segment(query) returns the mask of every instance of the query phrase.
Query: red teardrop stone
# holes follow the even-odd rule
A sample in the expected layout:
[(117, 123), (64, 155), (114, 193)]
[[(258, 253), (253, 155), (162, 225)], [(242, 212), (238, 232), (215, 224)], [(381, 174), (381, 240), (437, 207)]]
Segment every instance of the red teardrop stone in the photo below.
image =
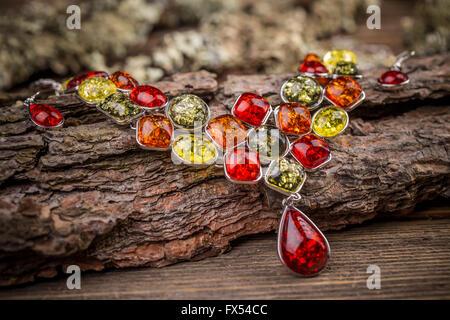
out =
[(67, 89), (73, 88), (78, 86), (80, 83), (89, 78), (94, 77), (99, 77), (108, 78), (109, 76), (106, 72), (100, 71), (91, 71), (93, 72), (88, 72), (81, 75), (79, 75), (73, 78), (67, 85)]
[(399, 85), (407, 81), (408, 80), (408, 76), (404, 73), (400, 71), (395, 70), (391, 70), (382, 74), (379, 80), (381, 84)]
[(327, 264), (329, 253), (329, 248), (326, 239), (323, 235), (302, 212), (292, 207), (288, 207), (286, 212), (280, 225), (279, 246), (279, 253), (280, 257), (286, 266), (293, 271), (302, 275), (309, 276), (319, 273)]
[(118, 89), (126, 90), (130, 90), (134, 88), (138, 85), (138, 83), (131, 75), (126, 72), (122, 71), (117, 71), (110, 75), (110, 80), (115, 84)]
[(261, 174), (261, 165), (258, 153), (242, 148), (236, 148), (227, 153), (225, 159), (225, 166), (226, 172), (229, 177), (234, 180), (241, 181), (245, 181), (249, 182), (258, 180)]
[(317, 61), (310, 61), (312, 60), (303, 62), (299, 68), (299, 71), (302, 72), (312, 74), (324, 74), (328, 73), (328, 70), (327, 69), (321, 62)]
[(34, 104), (29, 107), (30, 112), (30, 116), (33, 121), (38, 125), (44, 127), (50, 128), (51, 127), (55, 127), (61, 124), (63, 120), (61, 113), (55, 108), (51, 106), (43, 104)]
[(236, 102), (233, 109), (234, 115), (243, 121), (251, 125), (258, 127), (262, 125), (270, 108), (270, 103), (264, 98), (256, 94), (248, 92), (244, 92), (239, 98)]
[(154, 87), (147, 85), (136, 86), (131, 92), (130, 95), (130, 99), (137, 104), (144, 108), (158, 108), (164, 106), (167, 102), (167, 98), (165, 94), (160, 90)]
[(312, 169), (316, 168), (322, 164), (329, 159), (330, 155), (330, 149), (325, 141), (312, 134), (306, 134), (295, 141), (292, 145), (291, 153), (300, 163), (304, 167), (308, 169)]

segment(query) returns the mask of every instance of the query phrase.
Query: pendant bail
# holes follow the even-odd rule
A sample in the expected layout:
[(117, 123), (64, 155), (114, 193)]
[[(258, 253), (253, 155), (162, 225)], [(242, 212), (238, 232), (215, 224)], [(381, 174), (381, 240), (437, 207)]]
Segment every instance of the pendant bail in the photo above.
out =
[(283, 200), (282, 203), (283, 207), (287, 207), (291, 206), (296, 202), (300, 201), (302, 198), (300, 194), (299, 193), (296, 193), (292, 194)]
[(391, 69), (396, 70), (401, 70), (401, 66), (404, 61), (410, 58), (415, 55), (415, 51), (405, 51), (396, 56), (396, 60)]

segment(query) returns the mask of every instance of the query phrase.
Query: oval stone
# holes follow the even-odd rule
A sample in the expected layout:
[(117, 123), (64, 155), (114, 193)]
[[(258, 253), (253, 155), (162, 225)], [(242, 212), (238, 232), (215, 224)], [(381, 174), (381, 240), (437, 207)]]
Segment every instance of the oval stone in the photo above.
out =
[(407, 74), (397, 70), (391, 70), (382, 74), (379, 80), (380, 84), (391, 85), (401, 85), (408, 81), (409, 78), (408, 78)]
[(312, 53), (310, 53), (306, 55), (305, 56), (302, 62), (313, 61), (321, 62), (321, 61), (320, 57), (316, 54)]
[(103, 112), (114, 120), (118, 123), (127, 123), (143, 114), (144, 110), (131, 101), (127, 96), (120, 92), (116, 92), (108, 96), (103, 102), (99, 104), (98, 108)]
[(320, 62), (318, 61), (304, 61), (299, 68), (299, 71), (304, 73), (313, 74), (327, 74), (328, 72), (327, 68)]
[(323, 58), (323, 62), (324, 64), (328, 69), (329, 73), (334, 73), (334, 70), (338, 62), (350, 62), (356, 64), (356, 56), (352, 51), (346, 50), (332, 50), (327, 52), (326, 52)]
[(78, 87), (78, 95), (81, 99), (90, 104), (100, 103), (104, 101), (106, 97), (116, 92), (117, 89), (113, 82), (108, 79), (99, 77), (91, 77), (82, 82)]
[(349, 119), (348, 114), (343, 109), (339, 107), (329, 106), (321, 109), (314, 115), (313, 120), (312, 128), (314, 132), (320, 136), (325, 137), (333, 137), (337, 135), (343, 131), (346, 127), (348, 123)]
[(34, 104), (29, 107), (30, 116), (32, 120), (36, 125), (47, 128), (55, 127), (60, 126), (63, 122), (63, 118), (61, 114), (58, 109), (49, 105), (41, 104)]
[(167, 104), (167, 98), (165, 94), (160, 90), (152, 86), (146, 85), (137, 86), (133, 88), (130, 94), (130, 99), (138, 105), (145, 109), (155, 109), (163, 107)]
[(359, 73), (356, 64), (352, 62), (341, 61), (336, 64), (336, 66), (333, 72), (337, 75), (342, 75), (353, 76), (358, 74)]
[(174, 124), (178, 127), (185, 129), (189, 129), (200, 128), (204, 126), (207, 122), (209, 118), (209, 108), (207, 104), (199, 97), (195, 95), (191, 94), (183, 94), (171, 100), (169, 103), (167, 111), (167, 115)]
[(202, 136), (197, 136), (193, 134), (185, 134), (177, 137), (174, 141), (172, 148), (173, 152), (185, 163), (190, 164), (201, 164), (199, 165), (211, 164), (215, 160), (216, 156), (216, 150), (213, 144), (209, 140)]
[(109, 76), (106, 72), (102, 71), (92, 71), (90, 72), (84, 73), (84, 74), (73, 77), (66, 85), (67, 89), (74, 88), (76, 87), (84, 81), (89, 78), (95, 77), (108, 78)]
[(322, 98), (322, 90), (320, 84), (314, 79), (308, 76), (300, 75), (290, 79), (283, 84), (281, 91), (281, 97), (284, 102), (296, 102), (304, 105), (311, 109), (317, 106), (321, 102)]
[(138, 82), (129, 74), (123, 71), (117, 71), (110, 75), (110, 80), (115, 84), (118, 89), (124, 90), (126, 91), (131, 90), (137, 86)]

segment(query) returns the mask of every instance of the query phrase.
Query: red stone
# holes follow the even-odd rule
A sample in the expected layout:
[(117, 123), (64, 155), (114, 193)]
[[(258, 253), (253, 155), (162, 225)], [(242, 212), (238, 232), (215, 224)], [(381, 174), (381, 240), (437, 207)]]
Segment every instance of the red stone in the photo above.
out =
[(93, 72), (88, 72), (81, 75), (76, 76), (72, 79), (70, 81), (67, 85), (67, 89), (73, 88), (78, 86), (80, 83), (89, 78), (94, 77), (98, 77), (109, 78), (109, 76), (106, 72), (100, 71), (91, 71)]
[(299, 71), (304, 73), (315, 74), (324, 74), (328, 73), (328, 70), (327, 69), (321, 62), (317, 61), (304, 61), (299, 68)]
[(138, 83), (131, 75), (126, 72), (122, 71), (117, 71), (110, 75), (110, 80), (115, 84), (118, 89), (126, 90), (130, 90), (134, 88), (138, 85)]
[(404, 73), (400, 71), (395, 70), (391, 70), (386, 72), (382, 74), (379, 80), (381, 84), (398, 85), (402, 84), (408, 80), (408, 76)]
[(261, 165), (258, 153), (249, 150), (244, 148), (237, 148), (233, 149), (226, 154), (225, 161), (225, 169), (227, 174), (232, 180), (241, 181), (245, 181), (249, 182), (258, 180), (261, 174)]
[(31, 119), (38, 125), (44, 127), (50, 128), (51, 127), (55, 127), (61, 124), (63, 120), (61, 113), (55, 108), (51, 106), (43, 104), (34, 104), (29, 107), (30, 115)]
[(329, 159), (330, 155), (330, 150), (326, 142), (313, 134), (306, 134), (295, 141), (292, 145), (291, 153), (300, 163), (304, 167), (308, 169), (312, 169), (316, 168), (322, 164)]
[(266, 116), (270, 109), (270, 103), (264, 98), (256, 94), (248, 92), (244, 92), (235, 103), (233, 111), (235, 116), (241, 120), (249, 124), (258, 127), (265, 123), (264, 122)]
[(165, 94), (160, 90), (154, 87), (147, 85), (136, 86), (131, 92), (130, 95), (130, 99), (137, 104), (144, 108), (158, 108), (164, 106), (167, 102), (167, 98)]
[(307, 276), (315, 275), (325, 268), (328, 260), (329, 250), (327, 241), (323, 235), (303, 213), (294, 208), (288, 208), (280, 227), (279, 248), (279, 253), (282, 260), (287, 267), (296, 273)]

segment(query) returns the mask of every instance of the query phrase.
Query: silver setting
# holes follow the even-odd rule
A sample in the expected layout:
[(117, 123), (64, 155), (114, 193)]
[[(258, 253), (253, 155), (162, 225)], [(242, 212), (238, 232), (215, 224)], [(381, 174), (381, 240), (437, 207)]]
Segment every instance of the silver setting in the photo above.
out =
[[(174, 139), (174, 129), (173, 125), (171, 121), (169, 121), (172, 127), (171, 141), (168, 147), (161, 148), (159, 147), (150, 147), (143, 144), (139, 141), (138, 130), (140, 122), (144, 116), (141, 116), (136, 122), (136, 124), (134, 128), (136, 131), (135, 135), (136, 139), (137, 144), (138, 142), (139, 147), (145, 150), (163, 151), (170, 150), (172, 147)], [(149, 116), (162, 116), (166, 116), (162, 114), (153, 114)], [(133, 128), (132, 124), (131, 123), (131, 128)]]
[[(311, 111), (315, 109), (322, 103), (324, 96), (324, 89), (317, 81), (314, 77), (308, 76), (310, 78), (315, 81), (320, 88), (320, 93), (321, 91), (319, 98), (315, 103), (311, 105), (307, 105), (300, 102), (295, 102), (305, 106)], [(297, 76), (289, 79), (284, 82), (280, 90), (280, 96), (283, 102), (286, 103), (291, 103), (296, 101), (290, 101), (286, 99), (283, 93), (284, 89), (287, 84), (287, 82), (294, 78), (298, 77)]]
[(303, 72), (299, 72), (299, 75), (305, 76), (309, 77), (314, 78), (322, 77), (329, 78), (330, 73), (315, 73)]
[[(323, 272), (326, 268), (328, 264), (329, 260), (331, 256), (331, 249), (329, 243), (327, 239), (320, 229), (315, 225), (313, 221), (300, 210), (291, 204), (287, 204), (284, 208), (282, 216), (280, 222), (278, 230), (277, 241), (277, 246), (278, 256), (282, 264), (292, 273), (300, 277), (313, 277), (318, 275)], [(287, 266), (282, 257), (281, 251), (282, 251), (281, 245), (281, 241), (284, 222), (286, 218), (287, 212), (291, 209), (298, 211), (307, 222), (322, 236), (325, 241), (327, 248), (327, 259), (326, 263), (322, 269), (318, 272), (314, 274), (308, 275), (299, 274)]]
[[(397, 71), (401, 72), (402, 65), (404, 61), (414, 56), (415, 55), (415, 51), (403, 51), (403, 52), (396, 56), (396, 60), (395, 62), (389, 70), (390, 71)], [(410, 80), (408, 75), (408, 79), (398, 84), (385, 84), (380, 81), (381, 75), (377, 82), (379, 86), (383, 89), (391, 91), (399, 90), (404, 88), (404, 87), (410, 83)]]
[[(312, 118), (311, 121), (310, 127), (308, 132), (298, 135), (293, 134), (289, 134), (283, 133), (281, 129), (280, 130), (280, 125), (278, 120), (278, 116), (280, 105), (278, 105), (274, 110), (273, 115), (274, 113), (274, 121), (276, 126), (280, 131), (282, 133), (287, 137), (299, 137), (308, 134), (312, 132)], [(311, 110), (309, 109), (308, 110), (311, 114)]]
[(211, 114), (209, 106), (203, 99), (196, 95), (199, 98), (205, 103), (207, 111), (207, 116), (204, 122), (201, 127), (187, 128), (177, 124), (173, 121), (169, 115), (169, 111), (170, 105), (173, 100), (178, 97), (187, 94), (181, 94), (183, 95), (176, 96), (171, 99), (167, 101), (165, 105), (160, 107), (151, 109), (152, 110), (160, 109), (164, 108), (164, 113), (166, 117), (170, 120), (172, 124), (175, 128), (184, 130), (189, 132), (193, 132), (196, 130), (206, 127), (210, 120)]
[[(207, 138), (202, 135), (201, 138), (206, 140), (211, 143), (215, 151), (215, 157), (210, 161), (206, 163), (193, 163), (182, 158), (174, 151), (174, 146), (177, 139), (182, 136), (195, 136), (195, 134), (187, 132), (181, 134), (174, 138), (171, 144), (171, 155), (176, 159), (182, 163), (189, 166), (201, 168), (207, 167), (213, 165), (217, 160), (219, 156), (219, 152), (213, 143)], [(222, 168), (222, 165), (218, 166)]]
[(116, 124), (121, 125), (126, 125), (131, 123), (138, 118), (142, 117), (145, 113), (145, 112), (141, 107), (141, 112), (138, 114), (129, 119), (125, 120), (119, 120), (115, 118), (108, 113), (102, 109), (100, 107), (100, 103), (99, 103), (97, 104), (96, 105), (96, 109), (105, 115), (110, 119), (114, 121)]
[(303, 186), (307, 178), (307, 173), (304, 167), (301, 164), (300, 166), (303, 170), (305, 175), (303, 180), (301, 184), (299, 185), (295, 191), (291, 192), (289, 192), (271, 184), (268, 180), (269, 173), (281, 158), (286, 158), (284, 157), (278, 157), (280, 158), (271, 161), (270, 164), (267, 169), (264, 176), (264, 182), (267, 187), (280, 193), (289, 196), (296, 195), (300, 196), (299, 193)]
[[(359, 96), (357, 101), (348, 107), (347, 107), (345, 111), (348, 112), (354, 109), (362, 103), (366, 96), (364, 91), (361, 91), (360, 95)], [(340, 107), (342, 106), (337, 105), (332, 101), (325, 95), (325, 99), (330, 103), (335, 106)]]
[(54, 126), (46, 127), (48, 126), (43, 126), (34, 121), (34, 119), (32, 118), (30, 109), (31, 105), (36, 104), (40, 104), (36, 102), (37, 95), (38, 96), (39, 96), (41, 92), (39, 91), (33, 95), (25, 100), (23, 103), (24, 106), (27, 107), (27, 111), (29, 116), (29, 118), (31, 121), (36, 127), (49, 130), (61, 127), (63, 126), (65, 120), (64, 117), (61, 112), (57, 109), (60, 113), (62, 118), (61, 122), (58, 125)]
[[(340, 135), (346, 130), (349, 124), (349, 114), (341, 107), (333, 105), (329, 105), (331, 106), (326, 106), (321, 108), (315, 112), (312, 118), (311, 123), (311, 129), (313, 133), (317, 136), (321, 138), (328, 139), (330, 139)], [(340, 132), (335, 135), (331, 137), (322, 136), (315, 131), (314, 130), (314, 122), (318, 113), (322, 110), (329, 108), (332, 107), (333, 107), (341, 109), (345, 114), (346, 116), (346, 123), (344, 127)]]
[[(238, 97), (235, 101), (231, 110), (231, 114), (235, 117), (237, 118), (245, 124), (253, 128), (265, 125), (270, 116), (273, 111), (272, 105), (269, 102), (269, 109), (264, 118), (262, 122), (259, 126), (256, 126), (245, 121), (239, 118), (235, 113), (235, 107), (238, 101), (241, 97), (244, 94), (242, 94), (238, 96)], [(251, 92), (247, 92), (249, 93), (258, 94)], [(262, 98), (264, 97), (257, 95)]]
[(262, 167), (260, 164), (260, 171), (259, 175), (257, 179), (252, 181), (244, 181), (236, 180), (230, 177), (228, 174), (226, 167), (226, 160), (229, 153), (234, 151), (236, 149), (245, 149), (253, 152), (255, 151), (248, 150), (250, 149), (243, 147), (237, 146), (234, 148), (232, 148), (225, 153), (223, 157), (224, 160), (223, 163), (224, 172), (226, 179), (230, 181), (231, 182), (238, 184), (245, 184), (249, 185), (252, 184), (256, 184), (262, 179), (263, 175)]

